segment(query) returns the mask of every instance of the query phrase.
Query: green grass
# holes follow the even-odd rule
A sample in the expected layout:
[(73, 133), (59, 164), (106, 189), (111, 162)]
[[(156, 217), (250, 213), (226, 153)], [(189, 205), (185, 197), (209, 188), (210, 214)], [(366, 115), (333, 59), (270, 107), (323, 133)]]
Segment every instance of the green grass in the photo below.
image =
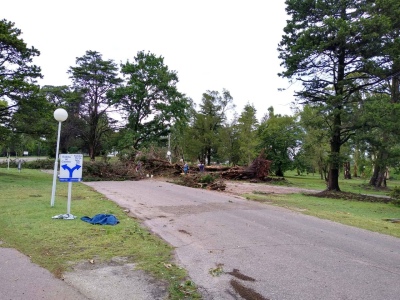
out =
[[(187, 297), (194, 299), (200, 298), (193, 283), (187, 280), (187, 272), (175, 264), (173, 260), (173, 248), (156, 236), (152, 234), (133, 218), (128, 216), (121, 208), (92, 189), (80, 183), (73, 183), (72, 194), (71, 213), (79, 217), (74, 220), (66, 220), (52, 219), (52, 216), (67, 213), (67, 183), (57, 183), (55, 206), (50, 208), (50, 199), (52, 183), (52, 175), (36, 170), (25, 169), (19, 174), (16, 169), (8, 169), (0, 168), (0, 184), (1, 188), (0, 201), (0, 240), (3, 241), (2, 247), (12, 247), (29, 256), (33, 262), (38, 264), (60, 277), (72, 264), (85, 260), (93, 260), (99, 262), (108, 262), (114, 257), (124, 257), (129, 262), (134, 262), (138, 268), (145, 270), (157, 278), (169, 283), (170, 299), (183, 299)], [(83, 216), (93, 216), (100, 213), (113, 214), (119, 219), (120, 224), (113, 226), (92, 225), (78, 219)]]
[(384, 219), (400, 219), (400, 207), (393, 204), (388, 204), (376, 202), (366, 202), (336, 199), (321, 198), (300, 194), (264, 194), (255, 192), (257, 193), (243, 195), (248, 199), (287, 208), (305, 214), (318, 217), (318, 218), (330, 220), (344, 224), (384, 234), (400, 237), (400, 223), (390, 223)]
[[(384, 219), (400, 219), (400, 206), (392, 203), (366, 202), (341, 199), (336, 199), (320, 198), (302, 194), (271, 194), (265, 195), (256, 191), (251, 194), (243, 195), (248, 199), (288, 208), (305, 214), (315, 216), (322, 219), (326, 219), (352, 226), (397, 237), (400, 237), (400, 223), (392, 223)], [(391, 189), (400, 185), (400, 180), (391, 179), (387, 181), (387, 188), (381, 189), (375, 189), (368, 186), (369, 178), (358, 178), (347, 180), (339, 178), (339, 183), (340, 189), (344, 192), (349, 192), (359, 194), (368, 194), (384, 196), (389, 195)], [(272, 182), (271, 184), (283, 185), (293, 187), (298, 187), (313, 190), (326, 190), (326, 184), (318, 174), (298, 175), (293, 171), (285, 172), (285, 181)]]
[[(345, 192), (349, 192), (363, 194), (388, 195), (390, 191), (390, 189), (396, 186), (400, 186), (400, 181), (398, 180), (391, 179), (387, 181), (387, 189), (375, 189), (369, 186), (368, 188), (369, 178), (365, 177), (363, 178), (359, 177), (350, 179), (343, 179), (341, 175), (339, 178), (339, 185), (341, 190)], [(285, 173), (285, 177), (286, 181), (277, 183), (280, 185), (283, 185), (297, 187), (314, 190), (326, 190), (326, 185), (325, 180), (321, 180), (320, 176), (317, 174), (304, 174), (299, 176), (293, 171), (289, 171)]]

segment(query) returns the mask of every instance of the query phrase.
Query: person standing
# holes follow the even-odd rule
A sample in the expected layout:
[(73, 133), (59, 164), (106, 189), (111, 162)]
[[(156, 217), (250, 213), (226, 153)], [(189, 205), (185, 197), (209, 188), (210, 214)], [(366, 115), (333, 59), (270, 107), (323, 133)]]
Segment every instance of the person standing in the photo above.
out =
[(189, 167), (187, 163), (185, 163), (183, 169), (185, 175), (188, 173), (189, 169)]
[(203, 163), (204, 162), (200, 162), (199, 166), (199, 170), (202, 174), (204, 171), (204, 167), (205, 167)]

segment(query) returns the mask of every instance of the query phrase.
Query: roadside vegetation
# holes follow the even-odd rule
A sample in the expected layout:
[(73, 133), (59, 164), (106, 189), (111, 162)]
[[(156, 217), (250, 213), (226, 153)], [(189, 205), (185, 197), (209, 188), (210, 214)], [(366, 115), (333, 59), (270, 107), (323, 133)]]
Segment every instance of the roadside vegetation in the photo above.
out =
[[(148, 176), (175, 176), (175, 182), (199, 188), (223, 189), (224, 185), (217, 176), (190, 173), (187, 177), (180, 176), (183, 163), (189, 163), (191, 171), (200, 163), (207, 166), (249, 167), (262, 152), (270, 164), (261, 180), (270, 179), (267, 184), (287, 185), (326, 192), (315, 195), (296, 194), (282, 196), (255, 191), (246, 198), (290, 208), (303, 213), (399, 237), (399, 219), (400, 183), (392, 176), (398, 176), (400, 156), (399, 132), (400, 124), (400, 50), (399, 23), (400, 4), (398, 0), (373, 2), (339, 1), (330, 5), (308, 1), (286, 1), (288, 20), (278, 50), (283, 69), (279, 76), (303, 84), (295, 94), (293, 115), (282, 115), (275, 112), (273, 106), (255, 107), (250, 101), (239, 112), (235, 111), (234, 99), (229, 90), (207, 90), (201, 95), (185, 95), (178, 90), (178, 72), (168, 68), (162, 55), (140, 50), (131, 61), (117, 65), (113, 59), (105, 59), (98, 51), (86, 51), (66, 70), (71, 81), (69, 85), (39, 86), (36, 80), (42, 76), (40, 68), (31, 62), (41, 51), (26, 44), (21, 37), (22, 32), (12, 21), (0, 20), (0, 65), (6, 75), (0, 77), (0, 155), (14, 158), (9, 169), (6, 162), (0, 162), (1, 208), (0, 235), (4, 247), (14, 247), (59, 276), (72, 264), (80, 260), (107, 261), (113, 256), (124, 256), (170, 285), (171, 299), (197, 298), (194, 285), (185, 279), (186, 273), (172, 262), (172, 249), (159, 239), (153, 236), (113, 203), (82, 184), (74, 185), (73, 213), (80, 216), (111, 212), (122, 222), (114, 227), (97, 227), (78, 221), (55, 221), (50, 216), (64, 212), (67, 194), (60, 183), (55, 208), (49, 208), (51, 177), (38, 169), (54, 169), (54, 159), (48, 159), (24, 162), (20, 173), (16, 171), (17, 157), (31, 154), (54, 158), (57, 141), (57, 125), (53, 113), (58, 108), (64, 108), (69, 115), (62, 125), (59, 144), (60, 153), (86, 153), (83, 173), (86, 180), (139, 180)], [(192, 98), (202, 96), (198, 104)]]
[(321, 193), (275, 194), (268, 193), (268, 194), (255, 190), (250, 194), (244, 195), (247, 199), (264, 203), (284, 207), (305, 214), (368, 230), (398, 237), (400, 237), (400, 205), (399, 198), (397, 193), (400, 185), (400, 180), (392, 179), (387, 181), (387, 187), (378, 189), (372, 188), (367, 184), (367, 180), (363, 178), (343, 179), (339, 180), (342, 192), (326, 192), (326, 183), (317, 176), (311, 174), (299, 176), (290, 171), (284, 181), (272, 181), (268, 184), (275, 184), (293, 187), (298, 187), (306, 189), (322, 191)]
[[(58, 277), (62, 279), (62, 274), (75, 264), (84, 261), (95, 263), (108, 263), (114, 257), (124, 258), (125, 262), (135, 263), (137, 268), (142, 269), (169, 286), (170, 299), (196, 299), (200, 297), (195, 286), (187, 277), (186, 271), (175, 263), (173, 256), (173, 248), (142, 226), (139, 221), (132, 217), (120, 207), (85, 185), (78, 183), (73, 183), (71, 213), (78, 217), (74, 220), (64, 220), (52, 219), (52, 216), (66, 213), (67, 205), (67, 183), (57, 183), (57, 189), (55, 206), (50, 208), (50, 199), (52, 183), (52, 176), (38, 170), (23, 169), (20, 173), (14, 168), (9, 170), (0, 167), (0, 184), (2, 191), (0, 198), (0, 209), (2, 213), (0, 220), (0, 233), (1, 247), (10, 247), (18, 250), (31, 258), (33, 262), (49, 270)], [(86, 216), (91, 217), (100, 213), (116, 215), (120, 223), (114, 226), (106, 226), (94, 225), (81, 221), (79, 217)]]

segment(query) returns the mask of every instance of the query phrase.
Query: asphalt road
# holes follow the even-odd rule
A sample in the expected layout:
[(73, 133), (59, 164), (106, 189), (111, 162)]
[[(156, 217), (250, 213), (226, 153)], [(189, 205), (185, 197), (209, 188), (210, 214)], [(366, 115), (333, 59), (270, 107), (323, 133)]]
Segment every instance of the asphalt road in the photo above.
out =
[(245, 293), (254, 297), (246, 299), (326, 299), (375, 299), (400, 299), (400, 239), (371, 232), (304, 215), (278, 207), (253, 202), (218, 192), (187, 188), (153, 180), (131, 182), (92, 182), (86, 183), (123, 207), (130, 209), (131, 213), (142, 220), (145, 225), (175, 247), (178, 263), (188, 270), (190, 277), (198, 286), (205, 299), (242, 299), (237, 295)]

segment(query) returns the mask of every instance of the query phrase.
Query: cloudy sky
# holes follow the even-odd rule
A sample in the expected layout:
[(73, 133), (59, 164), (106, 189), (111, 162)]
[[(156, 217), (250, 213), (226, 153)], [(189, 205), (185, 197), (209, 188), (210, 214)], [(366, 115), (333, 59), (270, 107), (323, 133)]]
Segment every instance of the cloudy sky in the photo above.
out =
[(277, 88), (289, 88), (287, 80), (278, 77), (277, 73), (281, 71), (277, 48), (287, 19), (284, 0), (267, 1), (263, 0), (204, 0), (200, 1), (180, 0), (116, 0), (112, 1), (98, 0), (52, 0), (16, 0), (1, 2), (0, 18), (14, 22), (16, 27), (23, 31), (22, 37), (27, 44), (38, 49), (42, 53), (34, 62), (42, 68), (44, 79), (40, 81), (40, 85), (67, 85), (71, 83), (66, 72), (70, 66), (74, 66), (76, 57), (83, 56), (88, 49), (100, 52), (104, 59), (112, 59), (117, 63), (131, 61), (138, 51), (145, 50), (164, 57), (164, 62), (172, 70), (177, 71), (179, 79), (178, 89), (199, 104), (204, 91), (213, 90), (222, 92), (224, 88), (230, 91), (236, 105), (236, 110), (239, 114), (246, 103), (254, 104), (259, 119), (266, 113), (269, 106), (274, 106), (275, 113), (292, 114), (290, 107), (293, 100), (293, 88), (280, 93)]

